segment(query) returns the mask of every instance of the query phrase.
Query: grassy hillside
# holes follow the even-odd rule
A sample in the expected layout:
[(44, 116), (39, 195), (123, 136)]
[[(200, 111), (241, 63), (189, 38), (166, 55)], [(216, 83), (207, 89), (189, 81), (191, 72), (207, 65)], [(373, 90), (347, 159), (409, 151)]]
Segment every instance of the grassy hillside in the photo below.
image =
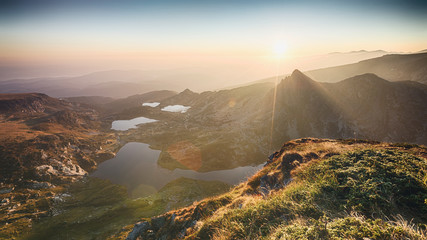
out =
[(335, 239), (425, 239), (427, 218), (427, 147), (404, 144), (393, 144), (355, 140), (334, 140), (309, 138), (296, 140), (285, 143), (280, 151), (275, 153), (263, 169), (251, 178), (225, 194), (204, 200), (186, 208), (177, 210), (149, 219), (144, 219), (135, 225), (127, 238), (134, 239), (142, 235), (143, 239)]
[[(80, 181), (69, 185), (64, 188), (60, 194), (55, 197), (50, 210), (51, 215), (33, 222), (33, 229), (22, 227), (23, 229), (0, 228), (0, 239), (35, 239), (105, 239), (109, 236), (120, 231), (121, 227), (137, 220), (142, 217), (148, 217), (157, 215), (167, 211), (192, 204), (194, 201), (225, 192), (231, 187), (227, 184), (216, 181), (205, 181), (182, 178), (177, 179), (169, 183), (158, 191), (158, 192), (146, 197), (134, 199), (129, 198), (128, 194), (124, 186), (117, 185), (105, 180), (90, 177)], [(23, 236), (22, 233), (28, 233)]]

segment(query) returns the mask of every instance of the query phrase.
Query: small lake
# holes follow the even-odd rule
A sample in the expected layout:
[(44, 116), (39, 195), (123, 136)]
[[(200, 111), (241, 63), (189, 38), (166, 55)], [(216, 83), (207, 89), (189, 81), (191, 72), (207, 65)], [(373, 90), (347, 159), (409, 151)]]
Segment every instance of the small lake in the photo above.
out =
[(175, 105), (168, 105), (170, 106), (163, 107), (161, 110), (161, 111), (174, 112), (184, 113), (188, 111), (187, 110), (191, 108), (191, 106)]
[(112, 122), (112, 127), (110, 128), (114, 130), (125, 131), (132, 128), (137, 128), (137, 125), (141, 124), (155, 122), (159, 120), (156, 120), (143, 117), (139, 117), (137, 118), (136, 118), (128, 120), (117, 120)]
[(100, 164), (97, 169), (91, 176), (110, 180), (114, 183), (126, 186), (130, 194), (135, 189), (144, 186), (145, 189), (152, 189), (152, 193), (158, 190), (172, 180), (182, 177), (200, 180), (210, 181), (215, 180), (234, 185), (240, 183), (263, 167), (264, 164), (253, 166), (240, 167), (227, 170), (221, 170), (202, 173), (191, 170), (176, 169), (172, 171), (161, 167), (156, 163), (161, 151), (151, 149), (148, 144), (132, 142), (123, 146), (119, 151), (115, 157)]
[(146, 106), (153, 107), (153, 108), (158, 106), (161, 104), (158, 102), (149, 102), (147, 103), (143, 103), (142, 106)]

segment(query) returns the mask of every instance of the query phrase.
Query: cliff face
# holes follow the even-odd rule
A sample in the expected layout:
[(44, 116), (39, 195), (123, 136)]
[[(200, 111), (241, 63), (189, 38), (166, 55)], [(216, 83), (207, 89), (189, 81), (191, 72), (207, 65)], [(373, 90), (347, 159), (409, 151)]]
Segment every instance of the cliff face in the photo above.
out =
[[(278, 152), (271, 155), (265, 167), (247, 181), (239, 185), (226, 194), (200, 201), (186, 208), (175, 210), (156, 217), (140, 221), (128, 232), (127, 239), (240, 239), (244, 238), (293, 239), (305, 237), (316, 239), (345, 238), (374, 238), (379, 236), (385, 239), (401, 238), (422, 239), (426, 233), (412, 225), (404, 225), (410, 221), (421, 226), (427, 223), (427, 207), (424, 202), (427, 195), (427, 188), (425, 181), (427, 162), (427, 148), (422, 146), (384, 143), (358, 140), (338, 140), (307, 138), (286, 142)], [(122, 238), (118, 235), (112, 238)]]

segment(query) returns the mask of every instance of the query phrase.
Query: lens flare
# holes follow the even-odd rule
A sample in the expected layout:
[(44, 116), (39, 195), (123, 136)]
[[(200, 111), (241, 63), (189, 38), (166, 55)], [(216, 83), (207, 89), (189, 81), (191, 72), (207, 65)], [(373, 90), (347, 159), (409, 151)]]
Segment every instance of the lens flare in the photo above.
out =
[(234, 99), (230, 99), (229, 103), (228, 101), (228, 105), (231, 109), (232, 108), (236, 105), (236, 101)]
[(278, 58), (277, 62), (277, 66), (275, 82), (273, 97), (272, 112), (271, 122), (270, 139), (269, 149), (270, 153), (272, 151), (273, 143), (274, 122), (276, 104), (277, 92), (277, 88), (279, 79), (280, 63), (280, 58)]

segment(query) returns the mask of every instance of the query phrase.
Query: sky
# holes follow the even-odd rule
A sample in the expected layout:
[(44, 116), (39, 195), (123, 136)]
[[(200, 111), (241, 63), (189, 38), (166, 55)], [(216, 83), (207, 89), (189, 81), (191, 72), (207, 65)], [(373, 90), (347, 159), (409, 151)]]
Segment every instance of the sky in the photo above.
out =
[(214, 1), (186, 0), (129, 1), (95, 0), (88, 1), (78, 0), (71, 1), (59, 0), (2, 0), (0, 11), (0, 70), (17, 78), (21, 72), (22, 77), (56, 75), (82, 74), (86, 72), (111, 69), (155, 69), (182, 68), (199, 64), (211, 65), (220, 64), (235, 65), (247, 61), (262, 64), (263, 59), (278, 55), (278, 50), (288, 58), (360, 50), (383, 50), (395, 52), (415, 52), (427, 48), (427, 1), (399, 0), (282, 0), (246, 1), (218, 0)]

